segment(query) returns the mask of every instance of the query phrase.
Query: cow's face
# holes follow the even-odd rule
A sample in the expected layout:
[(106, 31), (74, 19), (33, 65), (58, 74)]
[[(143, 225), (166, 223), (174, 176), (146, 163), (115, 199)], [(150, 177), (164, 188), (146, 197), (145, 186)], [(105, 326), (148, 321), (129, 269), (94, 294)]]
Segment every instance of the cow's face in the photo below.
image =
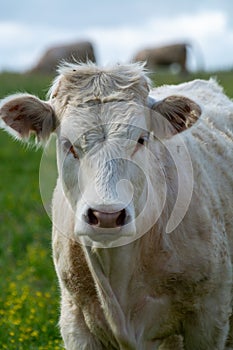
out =
[(138, 226), (143, 220), (142, 213), (145, 208), (148, 199), (149, 169), (150, 155), (147, 148), (150, 137), (148, 108), (133, 101), (108, 101), (104, 103), (99, 103), (92, 101), (79, 107), (70, 106), (63, 116), (58, 132), (58, 157), (59, 173), (62, 180), (64, 192), (71, 205), (75, 215), (75, 234), (86, 242), (90, 240), (111, 246), (115, 244), (122, 244), (136, 238), (138, 233), (142, 231)]
[[(55, 81), (54, 87), (51, 91), (51, 100), (47, 102), (41, 101), (37, 97), (26, 94), (17, 94), (3, 100), (0, 106), (0, 121), (9, 132), (20, 138), (26, 138), (33, 131), (39, 139), (46, 139), (54, 130), (58, 138), (58, 160), (59, 176), (63, 185), (64, 196), (71, 206), (75, 220), (75, 236), (83, 242), (108, 247), (129, 243), (148, 231), (158, 218), (162, 210), (166, 195), (166, 177), (163, 164), (164, 160), (158, 145), (163, 144), (162, 140), (168, 138), (192, 125), (200, 115), (200, 107), (190, 100), (181, 96), (172, 96), (156, 103), (147, 99), (149, 89), (142, 67), (135, 65), (117, 66), (111, 70), (102, 71), (93, 66), (75, 66), (64, 67), (61, 77)], [(153, 116), (150, 112), (151, 108), (157, 112)]]

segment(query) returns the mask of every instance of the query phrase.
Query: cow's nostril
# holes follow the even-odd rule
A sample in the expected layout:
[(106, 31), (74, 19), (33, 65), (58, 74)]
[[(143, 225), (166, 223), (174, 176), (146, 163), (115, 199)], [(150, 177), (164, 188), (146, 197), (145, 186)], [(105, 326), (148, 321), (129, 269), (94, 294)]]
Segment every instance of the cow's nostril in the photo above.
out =
[(124, 225), (125, 225), (126, 219), (126, 210), (124, 209), (120, 211), (114, 212), (103, 212), (93, 209), (89, 208), (85, 217), (85, 221), (90, 225), (103, 228), (113, 228), (120, 227)]
[(120, 214), (117, 219), (116, 221), (116, 225), (118, 226), (122, 226), (125, 225), (126, 217), (126, 210), (124, 209), (122, 210), (121, 210)]
[(99, 222), (98, 218), (95, 215), (93, 210), (92, 209), (88, 209), (87, 216), (87, 220), (88, 218), (87, 222), (91, 225), (93, 225), (97, 226)]

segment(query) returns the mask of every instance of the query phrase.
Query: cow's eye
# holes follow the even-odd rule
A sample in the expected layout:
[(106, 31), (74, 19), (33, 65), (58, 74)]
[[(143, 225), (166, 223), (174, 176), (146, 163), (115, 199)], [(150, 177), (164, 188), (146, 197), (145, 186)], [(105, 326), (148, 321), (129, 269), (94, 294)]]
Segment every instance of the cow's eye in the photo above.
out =
[(145, 141), (146, 140), (142, 137), (140, 137), (137, 142), (142, 145), (144, 145)]
[(62, 141), (64, 152), (67, 154), (72, 154), (74, 158), (78, 159), (79, 158), (76, 150), (75, 149), (75, 148), (69, 140), (66, 140)]
[(145, 145), (145, 144), (149, 139), (149, 133), (144, 133), (146, 134), (143, 134), (138, 138), (137, 143), (140, 145)]
[(148, 135), (144, 135), (144, 134), (142, 135), (138, 138), (137, 143), (131, 156), (135, 156), (134, 155), (139, 149), (141, 149), (142, 146), (145, 145), (149, 138), (149, 133)]
[(69, 152), (72, 153), (74, 158), (78, 159), (79, 158), (77, 152), (76, 153), (75, 149), (73, 145), (71, 145), (69, 149)]

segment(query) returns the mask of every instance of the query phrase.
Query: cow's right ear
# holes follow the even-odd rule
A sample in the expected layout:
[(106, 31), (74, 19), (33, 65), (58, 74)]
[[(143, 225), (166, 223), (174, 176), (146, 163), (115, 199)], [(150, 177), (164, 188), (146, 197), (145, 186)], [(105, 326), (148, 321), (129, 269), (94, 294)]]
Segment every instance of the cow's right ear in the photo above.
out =
[(151, 127), (156, 136), (162, 138), (168, 138), (174, 135), (186, 130), (196, 123), (200, 116), (202, 112), (201, 108), (197, 103), (190, 99), (184, 96), (178, 95), (171, 95), (161, 100), (157, 101), (150, 97), (148, 97), (147, 106), (153, 111), (151, 121)]
[(35, 96), (28, 94), (16, 94), (8, 97), (2, 100), (0, 104), (0, 126), (14, 136), (19, 139), (27, 139), (31, 133), (35, 133), (38, 141), (43, 141), (47, 140), (52, 132), (56, 129), (57, 123), (57, 119), (53, 110), (49, 103), (41, 100)]

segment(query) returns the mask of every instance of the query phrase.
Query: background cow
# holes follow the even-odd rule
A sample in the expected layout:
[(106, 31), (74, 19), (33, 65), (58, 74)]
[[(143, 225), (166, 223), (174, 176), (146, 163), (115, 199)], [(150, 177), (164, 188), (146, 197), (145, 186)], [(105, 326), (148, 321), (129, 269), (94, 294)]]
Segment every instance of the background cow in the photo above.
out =
[(57, 46), (51, 48), (47, 50), (36, 65), (29, 71), (32, 73), (37, 73), (35, 72), (47, 74), (55, 73), (59, 64), (64, 60), (67, 61), (72, 62), (75, 60), (78, 62), (86, 62), (90, 61), (96, 63), (96, 58), (93, 45), (87, 41), (79, 42), (70, 44)]
[(33, 131), (39, 139), (47, 139), (52, 131), (56, 132), (59, 176), (53, 199), (53, 257), (61, 288), (62, 298), (60, 326), (67, 350), (98, 349), (220, 350), (233, 348), (232, 310), (233, 192), (233, 155), (232, 151), (233, 131), (233, 103), (223, 94), (222, 90), (213, 80), (205, 81), (198, 80), (176, 86), (167, 86), (155, 89), (148, 98), (150, 85), (141, 65), (134, 64), (102, 69), (86, 65), (64, 65), (50, 92), (50, 101), (42, 101), (33, 95), (17, 94), (2, 100), (0, 114), (6, 129), (17, 137), (26, 138)]
[(133, 61), (136, 62), (142, 62), (147, 61), (147, 66), (150, 70), (154, 71), (160, 67), (169, 67), (174, 64), (178, 65), (179, 68), (182, 73), (187, 73), (187, 49), (189, 45), (185, 43), (174, 44), (165, 46), (150, 48), (146, 48), (140, 51), (134, 56)]

